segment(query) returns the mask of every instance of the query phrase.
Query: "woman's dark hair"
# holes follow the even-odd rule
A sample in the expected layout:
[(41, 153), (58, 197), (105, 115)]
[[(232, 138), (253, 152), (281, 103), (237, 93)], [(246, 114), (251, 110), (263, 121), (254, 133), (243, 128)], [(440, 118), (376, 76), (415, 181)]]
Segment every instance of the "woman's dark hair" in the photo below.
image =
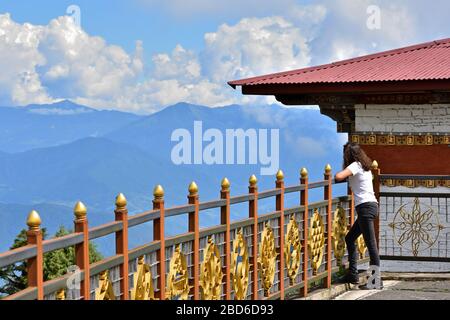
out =
[(372, 161), (361, 148), (358, 143), (348, 142), (344, 145), (344, 156), (343, 167), (344, 169), (354, 162), (359, 162), (364, 170), (367, 171), (371, 169)]

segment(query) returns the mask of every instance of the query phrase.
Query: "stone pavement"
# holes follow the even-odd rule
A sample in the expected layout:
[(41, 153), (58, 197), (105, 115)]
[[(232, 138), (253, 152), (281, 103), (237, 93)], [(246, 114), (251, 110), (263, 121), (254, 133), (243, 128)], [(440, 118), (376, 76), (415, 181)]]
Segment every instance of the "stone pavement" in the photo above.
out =
[(334, 300), (450, 300), (450, 280), (448, 274), (436, 274), (432, 275), (426, 274), (403, 274), (405, 275), (396, 274), (389, 277), (397, 280), (384, 280), (384, 289), (380, 290), (361, 290), (354, 288), (334, 298)]

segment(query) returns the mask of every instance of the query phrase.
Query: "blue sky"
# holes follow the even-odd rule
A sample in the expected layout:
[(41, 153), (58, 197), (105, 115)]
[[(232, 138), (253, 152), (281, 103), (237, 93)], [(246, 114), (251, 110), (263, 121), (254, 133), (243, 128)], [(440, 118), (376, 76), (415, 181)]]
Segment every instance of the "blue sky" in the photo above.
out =
[[(447, 14), (450, 10), (450, 2), (443, 0), (430, 1), (418, 0), (323, 0), (313, 1), (279, 0), (216, 1), (212, 0), (131, 0), (127, 1), (45, 0), (3, 0), (0, 4), (0, 67), (3, 73), (0, 77), (0, 105), (23, 105), (31, 103), (46, 103), (64, 99), (69, 99), (95, 107), (150, 113), (179, 101), (215, 106), (236, 103), (271, 103), (273, 99), (245, 97), (227, 87), (226, 81), (238, 78), (314, 65), (412, 44), (449, 37), (450, 24)], [(70, 5), (78, 5), (81, 13), (81, 25), (77, 26), (65, 12)], [(379, 9), (379, 28), (368, 28), (367, 21), (372, 16), (368, 9), (373, 4)]]

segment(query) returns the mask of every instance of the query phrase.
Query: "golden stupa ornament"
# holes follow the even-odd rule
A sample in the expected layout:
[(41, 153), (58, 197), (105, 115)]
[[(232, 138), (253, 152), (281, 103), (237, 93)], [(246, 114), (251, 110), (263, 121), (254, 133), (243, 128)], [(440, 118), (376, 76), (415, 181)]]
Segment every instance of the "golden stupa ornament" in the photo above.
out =
[(36, 231), (38, 231), (40, 227), (41, 223), (41, 219), (37, 211), (33, 210), (29, 213), (29, 214), (27, 218), (27, 222), (26, 222), (29, 228), (29, 230)]
[(157, 200), (162, 200), (164, 196), (164, 190), (162, 186), (160, 185), (156, 185), (153, 191), (154, 199)]
[(315, 209), (314, 212), (311, 223), (311, 226), (309, 230), (309, 244), (310, 256), (313, 273), (313, 275), (316, 275), (319, 268), (322, 262), (323, 256), (325, 236), (324, 231), (324, 225), (323, 220), (319, 213), (318, 209)]
[(255, 175), (254, 174), (250, 176), (249, 181), (250, 186), (254, 186), (256, 185), (258, 181)]
[(229, 180), (225, 177), (226, 178), (223, 178), (221, 182), (221, 186), (222, 190), (229, 190), (230, 188), (230, 184)]
[(367, 248), (364, 240), (363, 235), (360, 235), (357, 240), (357, 245), (360, 258), (361, 259), (362, 259), (366, 256), (365, 255)]
[(222, 279), (224, 275), (222, 271), (222, 267), (219, 249), (214, 243), (212, 237), (209, 237), (207, 246), (204, 249), (203, 261), (201, 265), (200, 278), (200, 284), (202, 295), (201, 293), (202, 300), (217, 300), (221, 299), (222, 289)]
[(110, 279), (109, 278), (109, 273), (107, 270), (100, 273), (99, 284), (97, 289), (95, 289), (95, 300), (115, 300), (116, 298), (114, 292), (112, 283)]
[(123, 193), (119, 193), (116, 198), (116, 200), (115, 205), (116, 203), (116, 208), (121, 209), (126, 207), (127, 205), (127, 200)]
[(236, 237), (233, 242), (233, 249), (231, 253), (231, 277), (230, 277), (236, 300), (243, 300), (246, 298), (248, 289), (250, 268), (247, 245), (241, 229), (237, 232)]
[(150, 266), (145, 263), (144, 255), (138, 258), (137, 270), (133, 276), (133, 288), (130, 295), (132, 300), (155, 300), (154, 293), (153, 281)]
[(290, 285), (293, 285), (294, 283), (300, 267), (301, 253), (301, 248), (302, 248), (300, 240), (299, 231), (298, 225), (293, 216), (291, 216), (290, 220), (287, 226), (287, 231), (285, 239), (285, 245), (284, 252), (288, 276), (290, 280)]
[(259, 251), (258, 262), (260, 265), (259, 269), (260, 273), (265, 296), (268, 297), (270, 294), (270, 290), (273, 285), (275, 276), (277, 252), (276, 251), (273, 230), (267, 222), (261, 236), (261, 241), (259, 247)]
[(80, 201), (78, 201), (75, 206), (74, 209), (74, 214), (76, 218), (76, 220), (81, 221), (86, 219), (87, 211), (87, 209), (85, 205)]
[(175, 249), (169, 264), (169, 272), (167, 278), (166, 299), (175, 300), (188, 300), (189, 294), (191, 288), (189, 285), (189, 279), (187, 266), (186, 259), (182, 252), (179, 244)]
[(345, 237), (347, 233), (347, 220), (344, 208), (339, 206), (335, 211), (332, 226), (332, 246), (335, 258), (338, 266), (342, 266), (342, 258), (344, 258), (346, 245), (345, 241)]
[(198, 187), (196, 183), (197, 182), (192, 181), (189, 186), (188, 189), (189, 193), (191, 196), (199, 194), (198, 193)]

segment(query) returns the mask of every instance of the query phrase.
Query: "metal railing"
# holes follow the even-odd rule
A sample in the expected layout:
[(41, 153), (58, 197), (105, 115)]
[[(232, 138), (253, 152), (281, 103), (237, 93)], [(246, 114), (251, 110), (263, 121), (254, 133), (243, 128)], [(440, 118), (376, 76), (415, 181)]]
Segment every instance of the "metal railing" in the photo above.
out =
[[(344, 234), (354, 221), (353, 197), (351, 193), (332, 199), (332, 187), (335, 182), (332, 178), (331, 167), (327, 164), (323, 180), (309, 183), (307, 170), (302, 168), (300, 184), (285, 187), (283, 174), (281, 170), (276, 175), (275, 189), (259, 192), (256, 177), (252, 176), (249, 181), (249, 193), (242, 195), (230, 196), (230, 184), (226, 178), (222, 181), (219, 200), (200, 202), (197, 185), (193, 182), (189, 187), (188, 204), (169, 208), (164, 208), (164, 192), (161, 186), (154, 187), (153, 209), (134, 215), (128, 215), (127, 202), (123, 194), (116, 197), (115, 221), (88, 229), (87, 209), (80, 201), (75, 207), (74, 234), (43, 241), (39, 215), (35, 212), (30, 213), (27, 223), (29, 227), (26, 246), (0, 254), (0, 268), (25, 261), (27, 266), (28, 288), (6, 297), (4, 299), (170, 299), (282, 299), (294, 291), (306, 296), (312, 286), (318, 282), (329, 289), (333, 277), (346, 262)], [(49, 281), (43, 281), (43, 258), (45, 253), (68, 247), (74, 247), (78, 270), (75, 277), (80, 285), (73, 287), (68, 286), (75, 274), (70, 273)], [(89, 240), (115, 234), (115, 255), (92, 264), (89, 263)], [(130, 228), (148, 222), (153, 222), (153, 241), (133, 249), (128, 249), (128, 234)], [(170, 222), (170, 217), (188, 213), (188, 233), (166, 238), (164, 230)], [(203, 210), (220, 209), (220, 225), (203, 229), (199, 228), (199, 216)], [(234, 204), (248, 203), (248, 218), (238, 221), (230, 221), (230, 209)], [(276, 207), (273, 212), (261, 213), (258, 209), (258, 200), (274, 198)], [(324, 188), (323, 201), (309, 202), (308, 191), (317, 188)], [(284, 207), (285, 194), (299, 193), (299, 205), (292, 207)], [(360, 262), (367, 262), (364, 245), (360, 245)], [(377, 193), (379, 184), (374, 183)], [(380, 174), (377, 168), (373, 174)]]
[[(379, 224), (380, 230), (380, 258), (386, 260), (424, 261), (439, 262), (450, 262), (450, 188), (450, 175), (390, 175), (382, 174), (380, 180), (382, 185), (388, 187), (408, 187), (400, 190), (386, 188), (379, 194), (380, 206), (380, 220)], [(443, 187), (437, 191), (435, 187)]]

